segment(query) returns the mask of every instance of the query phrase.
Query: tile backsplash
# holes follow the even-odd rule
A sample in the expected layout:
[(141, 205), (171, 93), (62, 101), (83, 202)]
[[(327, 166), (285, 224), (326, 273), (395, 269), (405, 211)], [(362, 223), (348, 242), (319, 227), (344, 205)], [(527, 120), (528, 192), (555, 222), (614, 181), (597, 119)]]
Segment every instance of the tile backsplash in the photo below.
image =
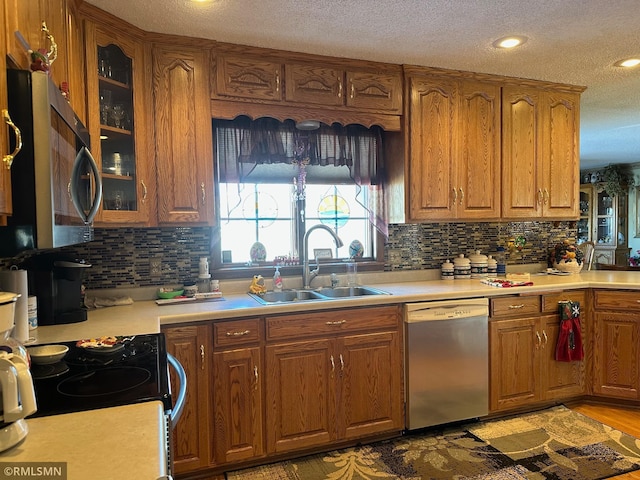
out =
[[(213, 230), (209, 227), (187, 227), (167, 228), (137, 228), (95, 229), (95, 240), (90, 243), (61, 249), (61, 253), (66, 253), (76, 258), (83, 259), (92, 264), (92, 268), (87, 269), (85, 284), (87, 288), (94, 289), (122, 287), (128, 288), (177, 283), (197, 276), (199, 257), (210, 257)], [(510, 238), (523, 235), (527, 242), (521, 251), (507, 252), (507, 264), (546, 263), (548, 249), (557, 242), (576, 236), (575, 222), (541, 222), (488, 222), (466, 223), (394, 224), (389, 226), (389, 238), (385, 246), (385, 271), (437, 269), (445, 259), (479, 250), (486, 254), (496, 251), (498, 245), (505, 245)], [(151, 276), (150, 260), (155, 257), (162, 257), (162, 270), (160, 275)], [(0, 268), (6, 268), (23, 260), (28, 254), (11, 259), (0, 259)]]

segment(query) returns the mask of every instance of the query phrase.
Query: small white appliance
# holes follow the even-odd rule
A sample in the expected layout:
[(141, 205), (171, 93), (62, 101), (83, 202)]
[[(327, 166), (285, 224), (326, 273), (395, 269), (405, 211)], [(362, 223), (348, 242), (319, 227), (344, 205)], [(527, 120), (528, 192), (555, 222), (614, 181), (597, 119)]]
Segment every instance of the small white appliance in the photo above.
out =
[(30, 372), (27, 352), (19, 342), (11, 337), (14, 324), (16, 302), (20, 295), (14, 293), (0, 292), (0, 451), (6, 450), (20, 443), (27, 436), (28, 428), (24, 418), (36, 412), (37, 408), (34, 387), (32, 377)]

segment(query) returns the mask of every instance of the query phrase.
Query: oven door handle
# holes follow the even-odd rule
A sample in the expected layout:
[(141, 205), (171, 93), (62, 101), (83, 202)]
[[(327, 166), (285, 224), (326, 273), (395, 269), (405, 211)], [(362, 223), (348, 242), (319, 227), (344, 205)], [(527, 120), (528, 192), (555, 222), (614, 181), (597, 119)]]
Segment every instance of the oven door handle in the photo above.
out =
[(177, 359), (172, 354), (167, 354), (167, 359), (169, 364), (175, 371), (178, 377), (179, 383), (179, 389), (177, 398), (170, 414), (170, 417), (172, 428), (176, 425), (182, 413), (186, 399), (187, 385), (187, 379), (185, 371), (183, 367)]

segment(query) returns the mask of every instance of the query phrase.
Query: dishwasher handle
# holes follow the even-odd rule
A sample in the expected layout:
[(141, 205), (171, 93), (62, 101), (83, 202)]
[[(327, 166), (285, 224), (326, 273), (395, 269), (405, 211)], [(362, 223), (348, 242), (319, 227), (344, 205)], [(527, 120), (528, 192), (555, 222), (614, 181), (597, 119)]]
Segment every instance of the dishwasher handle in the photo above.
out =
[(412, 309), (405, 314), (405, 323), (414, 323), (432, 321), (438, 321), (458, 319), (482, 317), (488, 317), (488, 307), (485, 305), (460, 305), (442, 306), (433, 308), (429, 307), (425, 303), (425, 308)]

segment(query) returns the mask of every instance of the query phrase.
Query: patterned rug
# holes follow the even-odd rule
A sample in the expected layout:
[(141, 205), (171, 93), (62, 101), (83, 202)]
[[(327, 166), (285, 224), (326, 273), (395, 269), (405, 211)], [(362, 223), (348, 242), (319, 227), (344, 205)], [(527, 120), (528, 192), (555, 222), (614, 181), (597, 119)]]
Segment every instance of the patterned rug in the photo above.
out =
[(227, 473), (227, 480), (363, 480), (386, 479), (418, 480), (599, 480), (640, 469), (640, 440), (561, 406), (541, 411), (506, 419), (475, 423), (424, 434), (411, 434), (397, 439), (310, 456), (259, 467)]

